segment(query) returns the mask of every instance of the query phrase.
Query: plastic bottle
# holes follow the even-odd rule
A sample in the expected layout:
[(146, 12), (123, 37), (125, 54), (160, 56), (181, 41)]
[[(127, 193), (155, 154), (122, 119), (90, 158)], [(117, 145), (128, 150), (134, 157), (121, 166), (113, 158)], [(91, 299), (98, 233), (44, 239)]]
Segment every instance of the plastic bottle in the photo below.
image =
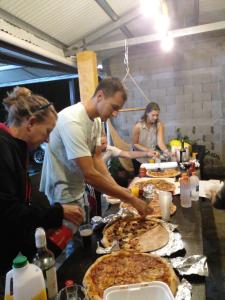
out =
[(199, 199), (199, 179), (197, 175), (196, 176), (196, 172), (192, 172), (192, 176), (190, 178), (190, 182), (191, 196), (191, 200), (194, 201), (198, 201)]
[(47, 248), (46, 243), (46, 237), (45, 232), (43, 228), (37, 228), (35, 234), (35, 241), (37, 249), (37, 252), (33, 260), (34, 265), (35, 264), (42, 270), (45, 281), (48, 299), (48, 300), (52, 300), (56, 297), (58, 290), (56, 271), (54, 254)]
[(190, 194), (190, 181), (188, 176), (186, 175), (188, 174), (182, 174), (182, 177), (180, 179), (180, 194), (181, 206), (185, 208), (188, 208), (192, 206), (192, 204)]
[(68, 280), (65, 282), (66, 292), (66, 300), (77, 300), (77, 288), (78, 287), (74, 286), (74, 281), (72, 280)]
[(44, 278), (41, 269), (37, 266), (28, 262), (27, 257), (21, 255), (16, 257), (13, 261), (13, 269), (8, 272), (6, 276), (5, 295), (4, 300), (29, 300), (33, 299), (38, 300), (47, 300), (46, 290), (45, 285)]

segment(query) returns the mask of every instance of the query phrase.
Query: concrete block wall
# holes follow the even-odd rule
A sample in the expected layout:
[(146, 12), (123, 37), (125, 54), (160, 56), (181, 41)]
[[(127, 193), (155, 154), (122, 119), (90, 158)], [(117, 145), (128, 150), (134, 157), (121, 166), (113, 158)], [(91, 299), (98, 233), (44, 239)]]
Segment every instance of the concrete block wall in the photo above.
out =
[[(198, 143), (206, 145), (207, 149), (220, 155), (223, 161), (225, 161), (225, 72), (225, 42), (223, 36), (210, 37), (205, 38), (197, 38), (182, 40), (177, 40), (174, 49), (171, 53), (163, 53), (160, 48), (152, 50), (150, 45), (134, 46), (129, 49), (129, 61), (130, 73), (141, 88), (149, 100), (159, 103), (161, 109), (160, 118), (165, 123), (165, 134), (166, 142), (175, 137), (176, 128), (181, 128), (182, 134), (187, 135), (194, 140), (198, 140)], [(119, 114), (114, 123), (121, 137), (131, 144), (131, 131), (133, 126), (139, 119), (143, 112), (124, 112)], [(125, 82), (128, 91), (128, 100), (125, 106), (126, 108), (137, 107), (145, 107), (148, 103), (128, 76)], [(116, 76), (122, 79), (126, 73), (123, 61), (124, 52), (114, 57), (109, 60), (109, 68), (112, 76)]]

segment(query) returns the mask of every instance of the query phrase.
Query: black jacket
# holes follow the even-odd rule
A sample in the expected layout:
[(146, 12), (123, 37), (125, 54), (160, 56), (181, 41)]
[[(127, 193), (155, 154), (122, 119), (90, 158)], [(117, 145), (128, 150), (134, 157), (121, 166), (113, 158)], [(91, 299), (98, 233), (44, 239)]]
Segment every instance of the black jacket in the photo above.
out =
[(0, 273), (3, 274), (12, 267), (12, 261), (19, 252), (27, 256), (30, 260), (35, 253), (34, 240), (34, 232), (37, 227), (43, 227), (46, 229), (61, 226), (63, 217), (63, 210), (61, 205), (57, 204), (49, 208), (45, 208), (36, 204), (32, 204), (30, 197), (30, 187), (29, 178), (27, 174), (27, 161), (28, 153), (27, 144), (23, 141), (12, 137), (5, 127), (0, 124), (0, 238), (1, 242), (0, 251)]

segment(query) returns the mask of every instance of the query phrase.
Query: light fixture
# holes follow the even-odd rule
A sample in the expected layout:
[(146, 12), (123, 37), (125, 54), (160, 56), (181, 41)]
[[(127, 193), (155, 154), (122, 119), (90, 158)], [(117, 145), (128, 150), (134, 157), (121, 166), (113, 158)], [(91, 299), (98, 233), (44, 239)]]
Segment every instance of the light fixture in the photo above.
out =
[(159, 34), (161, 34), (163, 36), (168, 32), (170, 24), (170, 21), (168, 15), (160, 14), (162, 15), (159, 15), (155, 21), (155, 27)]
[(160, 8), (160, 0), (141, 0), (141, 10), (143, 15), (147, 17), (150, 17), (154, 18), (159, 14)]
[(174, 44), (174, 40), (171, 36), (167, 35), (163, 37), (161, 41), (161, 48), (166, 52), (168, 52), (173, 49)]

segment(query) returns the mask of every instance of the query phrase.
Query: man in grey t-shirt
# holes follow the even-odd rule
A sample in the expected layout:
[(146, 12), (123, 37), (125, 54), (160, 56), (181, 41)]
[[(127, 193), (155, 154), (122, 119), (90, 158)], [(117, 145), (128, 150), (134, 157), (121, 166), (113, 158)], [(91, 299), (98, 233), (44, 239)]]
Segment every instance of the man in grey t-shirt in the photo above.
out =
[(85, 183), (89, 184), (99, 191), (120, 199), (133, 205), (141, 214), (145, 214), (148, 209), (145, 202), (131, 195), (128, 190), (119, 186), (110, 175), (104, 162), (101, 155), (101, 122), (105, 122), (110, 116), (117, 116), (119, 109), (121, 109), (127, 99), (127, 94), (120, 80), (116, 78), (106, 78), (99, 83), (92, 98), (83, 103), (79, 103), (66, 108), (59, 113), (56, 126), (51, 134), (45, 156), (44, 161), (40, 186), (40, 190), (46, 194), (50, 202), (60, 201), (62, 203), (74, 203), (83, 206), (84, 204)]

